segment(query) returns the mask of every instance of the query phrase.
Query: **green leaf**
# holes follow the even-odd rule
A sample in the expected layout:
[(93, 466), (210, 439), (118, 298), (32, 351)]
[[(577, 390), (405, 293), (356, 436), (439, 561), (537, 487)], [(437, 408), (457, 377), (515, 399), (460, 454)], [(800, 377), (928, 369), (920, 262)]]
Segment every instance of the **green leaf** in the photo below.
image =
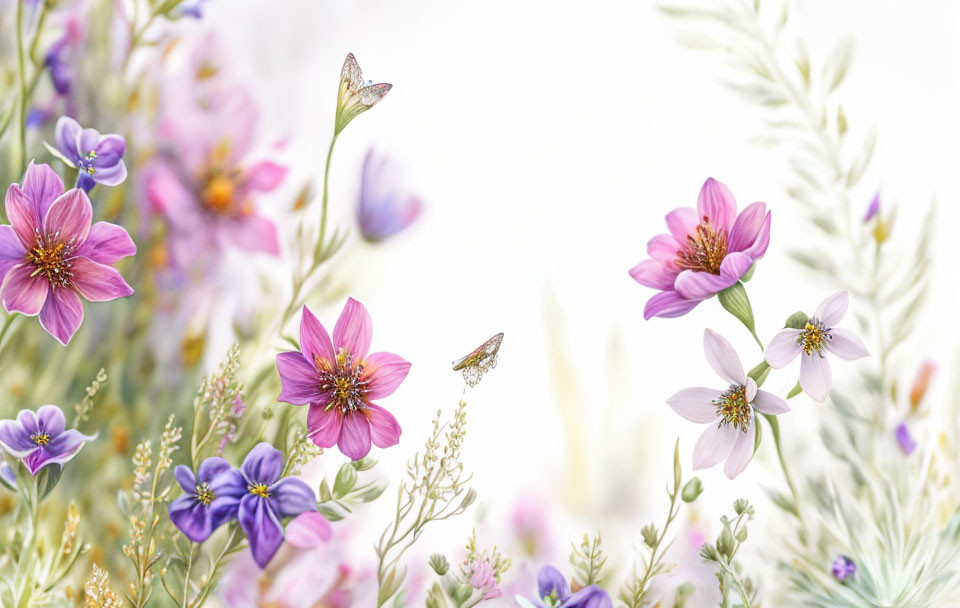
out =
[(341, 466), (335, 480), (332, 492), (335, 498), (342, 498), (348, 494), (355, 486), (358, 478), (358, 473), (352, 462), (348, 462)]
[(718, 293), (718, 298), (723, 308), (740, 321), (751, 333), (759, 345), (763, 348), (763, 346), (756, 334), (754, 317), (749, 299), (747, 295), (746, 290), (742, 283), (738, 282), (730, 287)]
[(758, 387), (762, 385), (769, 374), (771, 368), (765, 360), (750, 370), (747, 375), (755, 381)]
[(791, 390), (788, 394), (786, 398), (790, 399), (795, 396), (802, 392), (802, 388), (799, 382), (799, 380)]

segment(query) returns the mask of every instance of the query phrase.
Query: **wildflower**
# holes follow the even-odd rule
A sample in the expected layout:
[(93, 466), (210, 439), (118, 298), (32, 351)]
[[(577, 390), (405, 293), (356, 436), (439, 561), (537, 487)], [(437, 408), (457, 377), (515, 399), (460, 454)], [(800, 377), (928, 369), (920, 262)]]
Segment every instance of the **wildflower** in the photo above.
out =
[(241, 476), (231, 477), (224, 481), (221, 492), (240, 493), (241, 497), (237, 514), (240, 526), (247, 538), (255, 562), (262, 568), (266, 567), (284, 540), (284, 531), (280, 520), (316, 510), (316, 500), (313, 490), (302, 480), (291, 477), (280, 478), (283, 468), (283, 454), (268, 443), (263, 441), (249, 452), (240, 468)]
[(357, 209), (357, 218), (361, 233), (367, 241), (376, 242), (401, 232), (419, 217), (422, 209), (422, 202), (417, 196), (409, 194), (398, 189), (397, 177), (390, 169), (389, 160), (385, 157), (376, 155), (371, 147), (365, 158), (362, 171), (360, 194)]
[(863, 222), (866, 223), (870, 221), (870, 220), (877, 215), (880, 209), (880, 203), (879, 190), (874, 196), (870, 203), (866, 212), (863, 218)]
[(486, 560), (477, 559), (469, 564), (470, 581), (470, 586), (474, 589), (481, 592), (481, 596), (483, 600), (488, 600), (497, 598), (502, 596), (502, 592), (499, 586), (494, 567)]
[(111, 265), (120, 259), (135, 254), (136, 247), (123, 227), (101, 221), (91, 227), (92, 207), (86, 193), (77, 188), (63, 193), (63, 182), (48, 165), (28, 165), (22, 185), (12, 184), (6, 194), (6, 210), (11, 226), (0, 226), (0, 275), (3, 279), (0, 289), (0, 299), (8, 312), (19, 312), (28, 316), (39, 315), (41, 327), (66, 346), (84, 319), (81, 296), (91, 301), (107, 301), (131, 295), (134, 291)]
[(648, 242), (647, 250), (652, 259), (645, 260), (630, 270), (631, 277), (641, 284), (661, 291), (647, 301), (643, 317), (677, 317), (686, 314), (704, 300), (737, 283), (765, 253), (769, 243), (771, 215), (761, 201), (751, 204), (738, 215), (734, 197), (727, 186), (709, 177), (699, 193), (697, 209), (686, 207), (677, 208), (665, 217), (670, 234), (657, 235)]
[(125, 140), (122, 136), (114, 134), (102, 135), (94, 129), (84, 129), (71, 117), (63, 116), (57, 120), (55, 133), (58, 155), (65, 163), (78, 170), (76, 186), (88, 192), (98, 183), (108, 186), (117, 186), (125, 180), (127, 172), (122, 158), (125, 152)]
[(916, 411), (924, 399), (937, 368), (936, 362), (928, 361), (924, 361), (921, 365), (914, 379), (909, 395), (909, 403), (911, 411)]
[(703, 388), (687, 388), (673, 395), (667, 402), (673, 410), (683, 417), (693, 422), (711, 424), (696, 443), (693, 455), (694, 469), (709, 468), (726, 458), (724, 471), (728, 478), (734, 478), (744, 470), (753, 456), (755, 446), (756, 420), (755, 412), (774, 415), (786, 412), (789, 408), (784, 400), (774, 394), (758, 389), (755, 381), (745, 374), (739, 357), (728, 341), (714, 331), (707, 329), (704, 334), (704, 348), (707, 360), (720, 377), (730, 384), (726, 390)]
[(852, 360), (867, 356), (868, 352), (858, 336), (849, 330), (835, 327), (848, 309), (849, 295), (847, 291), (840, 291), (830, 296), (821, 303), (814, 315), (807, 320), (802, 329), (788, 328), (780, 331), (772, 340), (766, 350), (765, 360), (773, 368), (783, 368), (799, 355), (801, 359), (799, 383), (804, 392), (817, 401), (824, 402), (832, 385), (832, 375), (826, 356), (827, 351), (843, 359)]
[(368, 353), (372, 335), (372, 326), (369, 314), (362, 304), (350, 297), (334, 328), (332, 341), (324, 328), (307, 307), (303, 308), (300, 332), (301, 352), (287, 352), (277, 355), (277, 365), (282, 384), (279, 401), (297, 405), (310, 405), (307, 428), (315, 445), (326, 448), (337, 445), (342, 452), (353, 460), (358, 460), (368, 454), (372, 443), (381, 449), (398, 444), (401, 428), (393, 415), (372, 401), (390, 396), (407, 375), (411, 364), (398, 356), (387, 352)]
[(71, 93), (76, 76), (76, 67), (77, 57), (81, 52), (85, 37), (84, 22), (84, 16), (78, 6), (77, 9), (67, 11), (63, 35), (52, 43), (44, 57), (44, 64), (48, 70), (56, 93), (62, 97), (68, 97)]
[(382, 83), (374, 84), (370, 81), (363, 81), (362, 72), (353, 54), (349, 52), (342, 67), (335, 123), (335, 136), (339, 134), (355, 117), (377, 104), (392, 88), (392, 84)]
[(837, 580), (842, 582), (851, 577), (856, 573), (856, 564), (849, 558), (840, 554), (834, 561), (832, 567), (832, 574)]
[(561, 573), (555, 567), (547, 565), (541, 568), (538, 574), (538, 597), (537, 608), (613, 608), (613, 603), (606, 591), (596, 585), (590, 585), (572, 594), (568, 584)]
[(917, 443), (911, 434), (909, 428), (906, 423), (900, 423), (896, 428), (895, 435), (899, 446), (906, 456), (910, 456), (917, 447)]
[(65, 430), (65, 418), (60, 408), (54, 405), (44, 405), (35, 412), (30, 410), (22, 410), (18, 415), (16, 420), (0, 420), (0, 443), (8, 453), (22, 460), (32, 475), (36, 475), (42, 469), (51, 464), (63, 465), (76, 455), (86, 442), (94, 440), (95, 436), (87, 436), (74, 429)]
[(241, 500), (245, 496), (243, 476), (225, 460), (218, 457), (210, 457), (201, 463), (195, 476), (189, 467), (180, 464), (175, 468), (174, 475), (184, 493), (169, 505), (169, 514), (172, 522), (191, 541), (199, 543), (207, 539), (217, 527), (236, 517)]
[(297, 548), (304, 549), (309, 549), (318, 547), (332, 539), (333, 531), (329, 521), (318, 512), (312, 511), (300, 514), (287, 524), (286, 533), (286, 541)]

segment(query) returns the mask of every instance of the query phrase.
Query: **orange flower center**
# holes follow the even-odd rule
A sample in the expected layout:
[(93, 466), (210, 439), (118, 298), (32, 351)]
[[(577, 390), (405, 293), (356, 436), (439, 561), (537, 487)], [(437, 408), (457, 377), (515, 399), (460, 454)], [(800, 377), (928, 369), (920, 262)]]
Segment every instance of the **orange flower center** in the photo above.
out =
[(49, 434), (45, 433), (40, 433), (38, 434), (31, 435), (30, 439), (38, 446), (43, 446), (48, 444), (50, 440)]
[(676, 263), (682, 269), (686, 269), (719, 275), (721, 264), (727, 253), (727, 236), (725, 231), (719, 230), (712, 226), (708, 217), (704, 216), (702, 222), (696, 228), (694, 234), (688, 235), (686, 240), (678, 251)]
[(71, 279), (72, 255), (74, 248), (71, 243), (57, 242), (54, 234), (54, 238), (38, 236), (36, 243), (27, 253), (27, 261), (32, 264), (35, 268), (31, 276), (44, 275), (53, 287), (65, 287), (70, 284)]
[(203, 200), (206, 207), (215, 212), (223, 214), (231, 210), (235, 190), (233, 182), (227, 177), (219, 175), (212, 177), (207, 183), (203, 195)]
[(318, 384), (320, 390), (329, 395), (328, 409), (336, 407), (343, 413), (361, 409), (365, 406), (364, 396), (369, 388), (369, 380), (363, 376), (365, 364), (360, 360), (356, 366), (352, 365), (351, 355), (342, 349), (336, 356), (336, 365), (334, 369), (330, 369), (330, 365), (319, 359), (315, 363), (319, 371)]
[(269, 498), (270, 495), (268, 487), (264, 484), (255, 484), (248, 487), (249, 492), (264, 498)]
[(731, 385), (728, 389), (712, 402), (716, 407), (716, 412), (720, 419), (719, 426), (722, 427), (727, 424), (731, 424), (741, 431), (746, 432), (752, 414), (750, 406), (747, 401), (745, 387), (741, 385)]

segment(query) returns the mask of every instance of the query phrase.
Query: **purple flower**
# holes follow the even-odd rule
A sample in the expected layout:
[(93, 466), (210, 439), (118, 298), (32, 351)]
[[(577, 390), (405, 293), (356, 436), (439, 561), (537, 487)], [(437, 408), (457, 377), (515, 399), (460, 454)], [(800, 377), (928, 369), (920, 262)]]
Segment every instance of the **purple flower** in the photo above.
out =
[(310, 405), (308, 416), (308, 431), (315, 445), (326, 448), (338, 445), (342, 452), (354, 461), (368, 455), (372, 443), (381, 448), (397, 445), (401, 432), (399, 424), (391, 413), (371, 401), (387, 397), (397, 389), (408, 373), (411, 364), (395, 354), (384, 352), (368, 354), (372, 338), (372, 324), (369, 313), (361, 303), (349, 298), (334, 328), (332, 340), (323, 326), (307, 308), (303, 308), (300, 332), (301, 352), (284, 352), (277, 355), (277, 367), (281, 378), (282, 390), (278, 400), (295, 405)]
[(262, 441), (249, 452), (240, 468), (241, 477), (230, 477), (228, 490), (225, 483), (223, 491), (238, 492), (242, 495), (237, 515), (241, 528), (247, 537), (254, 560), (261, 568), (265, 568), (284, 541), (284, 531), (280, 520), (316, 510), (316, 499), (313, 490), (302, 480), (291, 477), (280, 478), (283, 468), (283, 454), (268, 443)]
[(94, 129), (84, 129), (73, 119), (63, 115), (57, 122), (55, 132), (57, 147), (62, 159), (72, 167), (79, 169), (76, 186), (88, 192), (98, 183), (108, 186), (117, 186), (125, 180), (127, 172), (122, 158), (125, 152), (125, 141), (122, 136), (114, 134), (102, 135)]
[(541, 568), (538, 574), (538, 593), (536, 607), (541, 608), (613, 608), (613, 603), (606, 591), (596, 585), (590, 585), (571, 595), (569, 586), (562, 574), (555, 567), (547, 565)]
[(865, 223), (869, 221), (876, 216), (879, 211), (880, 207), (880, 201), (879, 192), (877, 192), (871, 201), (866, 212), (865, 216), (863, 218), (863, 222)]
[(911, 455), (918, 445), (916, 441), (911, 434), (909, 429), (906, 423), (900, 423), (896, 428), (895, 434), (898, 443), (901, 449), (907, 456)]
[(754, 454), (756, 430), (756, 420), (755, 411), (772, 415), (780, 414), (789, 411), (789, 407), (783, 399), (771, 393), (758, 389), (755, 381), (745, 374), (741, 361), (730, 343), (714, 331), (706, 329), (703, 338), (705, 354), (711, 366), (730, 386), (724, 390), (698, 387), (681, 390), (666, 401), (671, 408), (681, 416), (691, 421), (710, 425), (697, 442), (693, 455), (694, 469), (709, 468), (726, 459), (724, 473), (732, 480), (744, 470)]
[(184, 493), (169, 505), (169, 515), (173, 523), (191, 541), (199, 543), (207, 539), (217, 527), (236, 517), (241, 500), (246, 495), (244, 480), (240, 472), (223, 459), (218, 457), (211, 457), (203, 461), (199, 467), (196, 476), (189, 467), (180, 464), (175, 468), (174, 475)]
[(771, 215), (762, 202), (755, 202), (738, 214), (735, 199), (727, 186), (709, 177), (700, 191), (696, 210), (690, 207), (677, 208), (665, 217), (670, 234), (657, 235), (648, 242), (647, 249), (652, 259), (645, 260), (630, 270), (630, 275), (641, 284), (661, 291), (648, 300), (644, 312), (645, 320), (654, 317), (679, 317), (690, 311), (702, 301), (737, 283), (765, 253), (769, 244)]
[(190, 0), (183, 2), (176, 8), (172, 14), (174, 18), (190, 17), (198, 20), (202, 19), (203, 15), (204, 4), (206, 4), (207, 0)]
[(419, 197), (400, 190), (396, 174), (391, 169), (390, 161), (384, 156), (377, 156), (372, 148), (367, 153), (363, 164), (360, 195), (357, 210), (357, 217), (361, 233), (366, 240), (376, 242), (401, 232), (419, 217), (423, 206)]
[(68, 97), (72, 90), (76, 74), (76, 62), (85, 38), (84, 23), (84, 17), (79, 9), (67, 11), (63, 35), (51, 44), (44, 58), (44, 65), (48, 68), (55, 91), (61, 97)]
[(826, 355), (828, 351), (843, 359), (854, 360), (869, 354), (859, 337), (850, 330), (834, 327), (844, 316), (849, 304), (849, 294), (843, 290), (830, 296), (821, 303), (814, 315), (808, 319), (803, 329), (787, 328), (776, 334), (765, 351), (765, 360), (771, 367), (776, 369), (784, 367), (797, 357), (802, 356), (799, 382), (803, 391), (816, 401), (823, 402), (829, 393), (832, 382), (832, 375)]
[(0, 300), (7, 311), (32, 316), (38, 315), (43, 328), (66, 346), (84, 319), (81, 296), (91, 301), (107, 301), (131, 295), (134, 291), (111, 265), (120, 259), (135, 254), (136, 247), (123, 227), (101, 221), (91, 227), (92, 207), (86, 193), (77, 188), (63, 193), (63, 183), (54, 171), (45, 164), (35, 165), (31, 162), (26, 171), (22, 185), (12, 184), (7, 191), (5, 203), (10, 226), (0, 226)]
[(851, 559), (845, 556), (841, 555), (834, 560), (832, 567), (832, 575), (839, 581), (843, 581), (853, 576), (856, 572), (856, 565)]
[(79, 451), (85, 442), (93, 440), (96, 436), (87, 436), (74, 429), (65, 430), (65, 418), (60, 408), (54, 405), (44, 405), (35, 412), (31, 410), (22, 410), (18, 415), (16, 420), (0, 420), (0, 442), (6, 451), (22, 460), (33, 476), (49, 464), (63, 464), (72, 459)]

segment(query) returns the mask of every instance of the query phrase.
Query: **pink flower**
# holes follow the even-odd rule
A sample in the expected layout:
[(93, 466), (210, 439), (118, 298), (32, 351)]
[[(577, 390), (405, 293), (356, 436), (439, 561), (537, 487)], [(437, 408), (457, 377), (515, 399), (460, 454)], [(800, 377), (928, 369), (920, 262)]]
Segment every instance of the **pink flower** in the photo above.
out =
[(738, 215), (735, 198), (724, 184), (709, 177), (699, 193), (697, 209), (686, 207), (677, 208), (665, 217), (670, 234), (657, 235), (648, 242), (648, 252), (652, 259), (645, 260), (630, 270), (631, 275), (638, 283), (661, 291), (648, 300), (644, 312), (644, 318), (682, 316), (697, 306), (700, 302), (733, 285), (764, 255), (769, 243), (771, 215), (761, 201), (751, 204)]
[(276, 359), (282, 385), (279, 401), (297, 405), (311, 405), (308, 417), (308, 431), (315, 444), (325, 448), (337, 445), (342, 452), (355, 461), (368, 455), (372, 443), (383, 449), (398, 444), (401, 428), (392, 414), (371, 401), (390, 396), (406, 377), (411, 364), (398, 356), (387, 352), (368, 353), (372, 337), (372, 324), (369, 314), (362, 304), (349, 298), (334, 328), (332, 340), (322, 325), (307, 308), (303, 308), (300, 333), (301, 351), (280, 353)]
[(63, 183), (54, 171), (45, 164), (35, 165), (31, 162), (26, 171), (22, 185), (12, 184), (6, 192), (5, 207), (11, 226), (0, 226), (0, 299), (8, 312), (18, 312), (28, 316), (38, 315), (43, 328), (66, 346), (82, 322), (84, 313), (80, 295), (91, 301), (107, 301), (131, 295), (134, 291), (112, 265), (118, 260), (136, 254), (136, 247), (123, 227), (101, 221), (91, 226), (92, 206), (85, 192), (76, 188), (63, 193)]
[(820, 304), (814, 315), (807, 320), (803, 329), (786, 328), (775, 335), (766, 350), (765, 360), (774, 369), (783, 368), (799, 355), (801, 359), (799, 383), (804, 392), (816, 401), (823, 402), (829, 393), (832, 382), (831, 370), (825, 355), (828, 351), (843, 359), (854, 360), (869, 354), (859, 337), (849, 330), (834, 327), (842, 318), (848, 308), (849, 294), (844, 290), (830, 296)]
[(783, 399), (771, 393), (758, 389), (755, 381), (746, 375), (738, 355), (728, 341), (712, 330), (707, 329), (704, 334), (704, 348), (707, 359), (711, 366), (729, 385), (728, 389), (687, 388), (670, 397), (667, 402), (674, 411), (692, 422), (711, 424), (696, 443), (693, 455), (694, 469), (708, 468), (726, 459), (724, 472), (731, 480), (743, 471), (753, 456), (756, 436), (756, 412), (773, 415), (789, 412), (789, 407)]
[(470, 584), (475, 590), (480, 591), (483, 600), (488, 600), (497, 598), (503, 596), (496, 577), (496, 573), (491, 564), (484, 560), (478, 559), (472, 562), (469, 566), (470, 572)]

